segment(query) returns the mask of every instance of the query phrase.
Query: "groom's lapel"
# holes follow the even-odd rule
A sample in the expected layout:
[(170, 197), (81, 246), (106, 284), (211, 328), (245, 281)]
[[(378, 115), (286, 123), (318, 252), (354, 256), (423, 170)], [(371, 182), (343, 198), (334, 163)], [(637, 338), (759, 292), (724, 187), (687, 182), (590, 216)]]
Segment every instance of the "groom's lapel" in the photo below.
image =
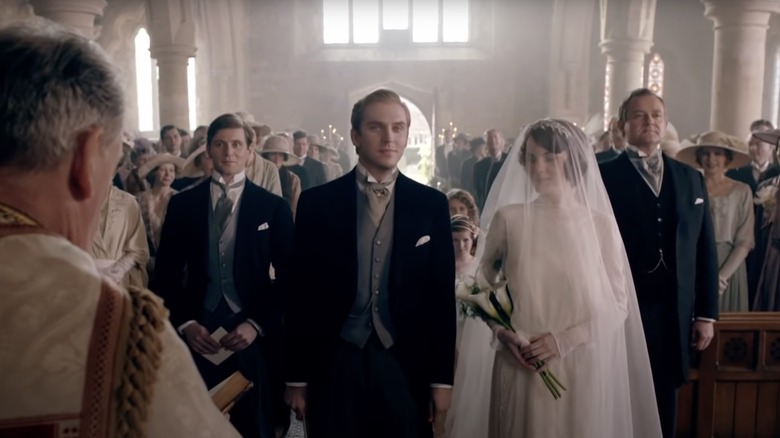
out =
[(414, 200), (414, 185), (408, 178), (399, 173), (395, 187), (394, 204), (393, 243), (391, 262), (391, 276), (390, 280), (394, 281), (403, 277), (405, 262), (408, 258), (409, 253), (413, 250), (414, 241), (414, 235), (417, 230), (415, 216), (419, 212), (415, 211)]

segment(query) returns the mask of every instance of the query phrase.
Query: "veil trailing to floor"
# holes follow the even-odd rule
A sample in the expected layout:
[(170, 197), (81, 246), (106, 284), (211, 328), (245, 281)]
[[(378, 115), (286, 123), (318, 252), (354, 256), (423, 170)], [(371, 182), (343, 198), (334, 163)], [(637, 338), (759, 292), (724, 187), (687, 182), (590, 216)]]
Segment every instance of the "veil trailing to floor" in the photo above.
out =
[(471, 319), (465, 322), (456, 370), (452, 405), (447, 423), (451, 438), (477, 438), (491, 436), (564, 436), (571, 431), (579, 431), (572, 436), (612, 436), (661, 437), (651, 371), (633, 280), (617, 223), (593, 152), (582, 129), (564, 120), (544, 119), (524, 127), (508, 155), (488, 195), (480, 223), (487, 236), (479, 241), (477, 252), (481, 273), (496, 284), (506, 282), (514, 300), (512, 326), (525, 337), (552, 334), (561, 357), (550, 361), (549, 367), (568, 389), (560, 400), (554, 400), (537, 374), (521, 369), (492, 337), (492, 332), (482, 320)]

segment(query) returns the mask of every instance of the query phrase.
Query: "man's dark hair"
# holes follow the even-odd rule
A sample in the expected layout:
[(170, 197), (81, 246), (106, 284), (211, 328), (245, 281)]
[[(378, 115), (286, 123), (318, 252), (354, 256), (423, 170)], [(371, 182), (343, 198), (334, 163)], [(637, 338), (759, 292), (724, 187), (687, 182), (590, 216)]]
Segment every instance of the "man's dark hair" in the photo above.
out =
[(160, 131), (160, 140), (162, 140), (167, 132), (168, 131), (174, 129), (176, 129), (178, 132), (178, 128), (176, 126), (172, 125), (166, 125), (162, 127)]
[(296, 141), (302, 138), (307, 138), (307, 133), (301, 130), (300, 130), (293, 132), (293, 140)]
[(227, 113), (216, 118), (209, 126), (207, 132), (207, 148), (211, 146), (213, 139), (218, 132), (223, 129), (243, 129), (245, 134), (246, 146), (251, 145), (254, 132), (240, 117), (232, 113)]
[(635, 98), (646, 96), (653, 96), (657, 98), (665, 108), (665, 103), (663, 99), (651, 90), (647, 88), (640, 88), (632, 91), (630, 94), (621, 104), (618, 111), (618, 116), (619, 126), (623, 126), (627, 122), (628, 118), (628, 108), (632, 100)]
[(774, 125), (769, 120), (763, 119), (759, 119), (754, 121), (750, 124), (750, 132), (769, 130), (774, 130)]
[(180, 136), (188, 136), (190, 135), (188, 131), (184, 129), (180, 128), (178, 128), (178, 133), (179, 131)]
[(473, 138), (469, 143), (469, 149), (473, 152), (477, 150), (481, 146), (486, 144), (486, 140), (481, 136), (480, 136)]

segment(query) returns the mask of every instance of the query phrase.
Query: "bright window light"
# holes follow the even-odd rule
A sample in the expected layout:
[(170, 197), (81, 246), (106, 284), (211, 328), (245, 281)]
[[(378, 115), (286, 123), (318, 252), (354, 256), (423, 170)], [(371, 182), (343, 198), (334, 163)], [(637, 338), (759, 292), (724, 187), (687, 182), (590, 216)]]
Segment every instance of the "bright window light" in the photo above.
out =
[(383, 29), (388, 30), (407, 30), (409, 27), (409, 0), (383, 0), (383, 8), (382, 12), (383, 24)]
[(442, 13), (442, 34), (443, 42), (469, 42), (469, 0), (444, 0), (442, 4), (443, 8)]
[(439, 0), (413, 0), (413, 10), (412, 39), (414, 43), (433, 43), (438, 42), (439, 18)]
[(136, 77), (137, 94), (138, 128), (140, 132), (149, 132), (154, 130), (154, 116), (155, 110), (153, 100), (152, 61), (149, 50), (150, 46), (150, 40), (149, 35), (145, 29), (141, 28), (137, 33), (134, 41), (135, 47), (135, 55)]
[(323, 35), (325, 44), (346, 44), (350, 42), (349, 37), (350, 26), (349, 19), (349, 0), (323, 0)]
[(379, 0), (361, 0), (352, 2), (353, 12), (353, 42), (357, 44), (372, 43), (379, 43)]
[[(196, 109), (197, 105), (196, 84), (196, 67), (195, 58), (189, 58), (188, 62), (187, 73), (188, 96), (189, 116), (189, 127), (186, 128), (188, 131), (197, 125), (197, 116)], [(184, 147), (189, 147), (189, 145), (184, 145)]]

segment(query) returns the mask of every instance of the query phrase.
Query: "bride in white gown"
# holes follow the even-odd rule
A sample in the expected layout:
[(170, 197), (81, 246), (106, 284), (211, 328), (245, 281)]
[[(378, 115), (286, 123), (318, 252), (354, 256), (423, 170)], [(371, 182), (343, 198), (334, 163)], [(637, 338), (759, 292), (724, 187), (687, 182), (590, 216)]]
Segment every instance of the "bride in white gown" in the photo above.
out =
[[(494, 326), (497, 347), (492, 370), (492, 382), (485, 377), (485, 365), (490, 363), (478, 336), (464, 332), (461, 360), (466, 371), (456, 374), (450, 437), (464, 437), (467, 429), (472, 437), (510, 438), (525, 437), (661, 437), (661, 431), (655, 402), (651, 373), (632, 278), (619, 231), (592, 152), (581, 129), (566, 121), (542, 120), (527, 127), (510, 153), (488, 197), (481, 223), (489, 230), (484, 244), (480, 244), (477, 256), (481, 256), (480, 269), (492, 283), (506, 281), (515, 305), (511, 320), (517, 333)], [(542, 360), (568, 390), (556, 401), (532, 365)], [(488, 402), (489, 422), (475, 413)], [(468, 394), (458, 390), (459, 386), (470, 388)]]

